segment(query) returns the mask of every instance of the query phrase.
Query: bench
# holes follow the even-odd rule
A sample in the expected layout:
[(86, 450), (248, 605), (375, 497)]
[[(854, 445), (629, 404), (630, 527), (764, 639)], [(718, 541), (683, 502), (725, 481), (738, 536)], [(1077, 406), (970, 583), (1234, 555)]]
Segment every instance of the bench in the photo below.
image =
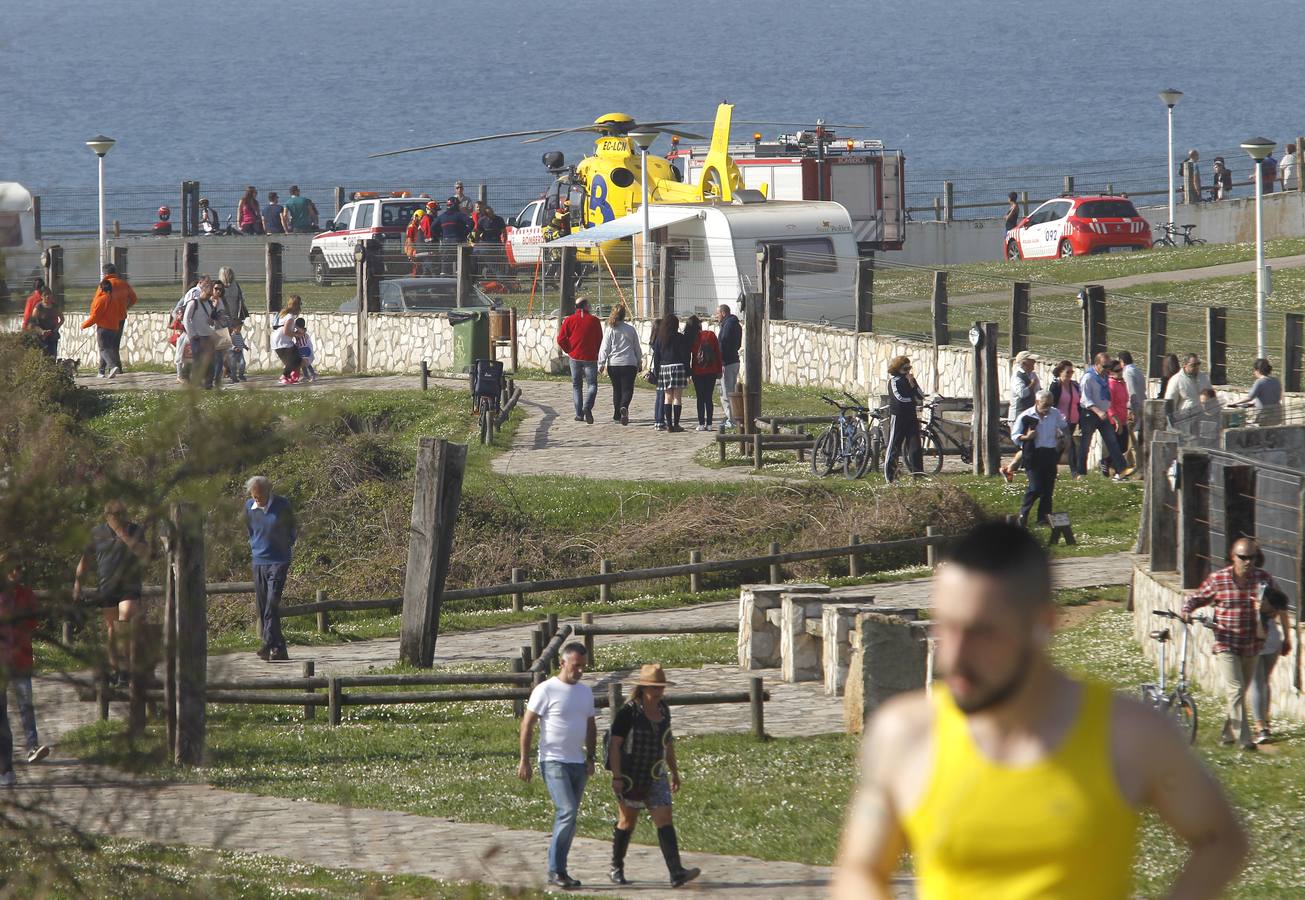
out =
[(815, 438), (804, 433), (772, 434), (757, 433), (752, 435), (718, 432), (715, 436), (719, 451), (719, 462), (724, 463), (726, 459), (726, 445), (730, 443), (741, 444), (740, 451), (745, 454), (751, 449), (754, 462), (754, 469), (761, 469), (763, 461), (763, 455), (766, 450), (796, 451), (799, 463), (805, 460), (804, 452), (814, 447)]
[(741, 669), (749, 671), (761, 668), (781, 668), (780, 621), (783, 595), (791, 592), (826, 593), (830, 590), (826, 585), (811, 583), (807, 584), (745, 584), (740, 590), (738, 640), (738, 662)]

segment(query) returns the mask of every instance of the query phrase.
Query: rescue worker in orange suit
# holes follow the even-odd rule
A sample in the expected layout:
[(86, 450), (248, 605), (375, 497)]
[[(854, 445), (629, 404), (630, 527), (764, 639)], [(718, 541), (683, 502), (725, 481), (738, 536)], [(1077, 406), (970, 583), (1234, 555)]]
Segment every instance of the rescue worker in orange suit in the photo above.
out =
[[(552, 218), (542, 231), (543, 238), (546, 243), (570, 235), (572, 230), (568, 200), (561, 198)], [(548, 261), (544, 274), (545, 280), (560, 276), (560, 252), (555, 250), (545, 250)]]
[(403, 245), (404, 255), (411, 261), (411, 275), (415, 277), (418, 273), (418, 264), (416, 260), (416, 243), (419, 237), (419, 226), (424, 215), (423, 210), (419, 209), (414, 211), (404, 234)]
[(420, 274), (424, 276), (433, 276), (437, 274), (436, 260), (442, 238), (438, 222), (440, 211), (438, 202), (433, 200), (427, 204), (420, 228), (418, 256), (422, 259), (421, 270)]

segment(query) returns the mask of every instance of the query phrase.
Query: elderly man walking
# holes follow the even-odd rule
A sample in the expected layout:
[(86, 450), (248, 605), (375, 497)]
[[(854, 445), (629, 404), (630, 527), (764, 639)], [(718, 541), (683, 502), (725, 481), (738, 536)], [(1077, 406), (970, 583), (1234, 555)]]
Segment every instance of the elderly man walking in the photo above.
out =
[(1028, 485), (1019, 514), (1019, 525), (1026, 526), (1029, 513), (1036, 501), (1038, 505), (1036, 523), (1047, 524), (1051, 513), (1054, 489), (1060, 452), (1060, 443), (1067, 433), (1068, 423), (1053, 403), (1051, 391), (1041, 390), (1036, 393), (1034, 406), (1021, 413), (1012, 426), (1012, 435), (1020, 442), (1028, 475)]
[(285, 497), (272, 494), (271, 480), (261, 475), (250, 478), (246, 485), (249, 498), (245, 507), (246, 524), (251, 548), (252, 567), (262, 644), (256, 654), (265, 661), (285, 661), (289, 659), (281, 625), (279, 609), (297, 536), (297, 523), (290, 503)]
[(718, 308), (716, 317), (722, 369), (719, 387), (724, 415), (724, 427), (729, 428), (734, 427), (730, 395), (736, 391), (740, 367), (740, 349), (742, 345), (742, 328), (738, 318), (732, 313), (729, 304), (721, 304)]
[(1214, 648), (1216, 663), (1225, 683), (1226, 716), (1221, 741), (1226, 745), (1238, 744), (1245, 750), (1256, 751), (1246, 710), (1246, 694), (1253, 680), (1262, 643), (1259, 633), (1260, 598), (1267, 592), (1279, 590), (1273, 578), (1262, 569), (1263, 555), (1254, 539), (1243, 536), (1234, 543), (1229, 554), (1231, 564), (1210, 574), (1185, 602), (1182, 609), (1183, 618), (1188, 621), (1195, 610), (1212, 604), (1214, 610)]
[(587, 298), (577, 298), (575, 302), (575, 312), (565, 318), (562, 323), (557, 338), (557, 345), (570, 358), (575, 414), (575, 421), (583, 421), (593, 425), (592, 410), (597, 396), (597, 360), (603, 336), (600, 321), (589, 312), (589, 304)]
[(1177, 430), (1193, 436), (1198, 436), (1203, 415), (1202, 393), (1213, 388), (1209, 376), (1201, 370), (1201, 359), (1195, 354), (1188, 354), (1184, 359), (1181, 369), (1170, 378), (1165, 390), (1164, 398), (1170, 405), (1169, 413), (1172, 423)]
[(595, 770), (596, 732), (594, 697), (589, 686), (581, 683), (587, 661), (584, 644), (569, 643), (560, 651), (560, 674), (534, 687), (520, 726), (518, 778), (528, 783), (533, 775), (529, 758), (534, 725), (540, 723), (539, 758), (540, 772), (556, 808), (556, 812), (548, 854), (548, 884), (570, 890), (581, 887), (581, 882), (571, 877), (567, 868), (568, 854), (575, 834), (578, 812), (586, 783)]

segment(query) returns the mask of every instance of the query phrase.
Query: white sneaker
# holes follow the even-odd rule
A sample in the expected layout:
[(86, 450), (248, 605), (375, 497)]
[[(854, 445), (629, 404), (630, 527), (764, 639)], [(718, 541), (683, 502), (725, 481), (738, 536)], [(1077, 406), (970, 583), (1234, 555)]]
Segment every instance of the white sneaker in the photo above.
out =
[(106, 377), (110, 379), (114, 379), (117, 375), (121, 373), (121, 368), (116, 366), (110, 369)]
[(706, 425), (702, 424), (698, 424), (700, 425), (695, 426), (695, 432), (704, 432), (709, 430)]
[(105, 373), (103, 372), (97, 372), (96, 377), (100, 379), (102, 379), (106, 377)]
[(13, 787), (16, 783), (16, 775), (12, 770), (2, 774), (0, 774), (0, 786), (7, 787)]
[(33, 764), (41, 761), (48, 757), (50, 753), (50, 749), (47, 745), (42, 745), (29, 752), (27, 759), (27, 764)]

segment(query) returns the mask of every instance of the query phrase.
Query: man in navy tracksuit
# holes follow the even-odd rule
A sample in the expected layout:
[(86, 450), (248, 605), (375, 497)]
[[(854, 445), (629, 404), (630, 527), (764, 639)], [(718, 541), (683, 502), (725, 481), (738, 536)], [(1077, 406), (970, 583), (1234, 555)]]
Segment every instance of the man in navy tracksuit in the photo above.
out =
[(474, 226), (471, 217), (462, 211), (461, 205), (457, 197), (449, 197), (445, 210), (436, 217), (434, 226), (438, 228), (442, 263), (441, 268), (441, 275), (456, 275), (456, 259), (457, 247), (466, 242)]
[(263, 476), (255, 476), (248, 481), (246, 486), (250, 497), (245, 506), (246, 521), (251, 548), (253, 577), (263, 645), (256, 653), (262, 660), (285, 661), (289, 659), (281, 627), (279, 608), (297, 535), (297, 525), (291, 505), (285, 497), (272, 495), (270, 480)]

